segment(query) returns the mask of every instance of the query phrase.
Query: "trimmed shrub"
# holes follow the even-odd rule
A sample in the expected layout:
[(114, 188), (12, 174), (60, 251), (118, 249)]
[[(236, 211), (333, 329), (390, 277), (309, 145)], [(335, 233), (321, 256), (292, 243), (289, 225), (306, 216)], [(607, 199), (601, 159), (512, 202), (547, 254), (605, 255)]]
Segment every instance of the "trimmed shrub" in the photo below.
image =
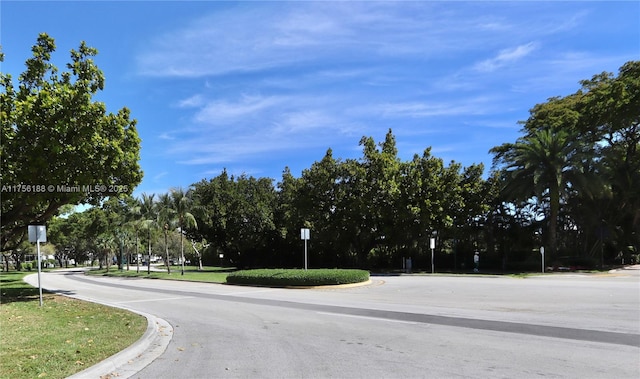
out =
[[(21, 263), (20, 266), (22, 271), (32, 271), (33, 267), (34, 267), (32, 263)], [(37, 264), (35, 267), (37, 268)]]
[(332, 285), (346, 284), (363, 282), (369, 280), (369, 272), (364, 270), (350, 269), (312, 269), (308, 270), (298, 269), (256, 269), (252, 270), (242, 270), (230, 273), (226, 279), (227, 283), (232, 284), (275, 286), (309, 286)]

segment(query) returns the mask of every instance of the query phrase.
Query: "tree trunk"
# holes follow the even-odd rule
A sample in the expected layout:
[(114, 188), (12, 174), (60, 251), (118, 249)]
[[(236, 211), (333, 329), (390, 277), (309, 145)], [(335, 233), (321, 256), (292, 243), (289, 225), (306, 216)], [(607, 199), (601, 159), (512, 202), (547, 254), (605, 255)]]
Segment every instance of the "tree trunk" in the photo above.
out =
[(148, 270), (147, 268), (147, 273), (150, 274), (151, 256), (151, 245), (150, 230), (150, 226), (148, 229), (148, 257), (147, 264)]
[(171, 274), (169, 258), (169, 254), (167, 238), (167, 227), (165, 224), (165, 256), (166, 262), (167, 272), (169, 275)]
[(136, 255), (136, 272), (139, 273), (140, 271), (140, 263), (138, 247), (138, 230), (136, 229), (136, 250), (135, 249)]
[(180, 227), (180, 234), (181, 252), (181, 275), (184, 275), (184, 268), (185, 262), (184, 257), (184, 253), (183, 234), (183, 230), (181, 225)]
[(549, 190), (550, 203), (549, 228), (549, 238), (548, 240), (550, 253), (550, 257), (553, 258), (557, 257), (557, 225), (559, 213), (560, 199), (560, 195), (559, 184), (556, 179), (555, 183), (552, 180)]

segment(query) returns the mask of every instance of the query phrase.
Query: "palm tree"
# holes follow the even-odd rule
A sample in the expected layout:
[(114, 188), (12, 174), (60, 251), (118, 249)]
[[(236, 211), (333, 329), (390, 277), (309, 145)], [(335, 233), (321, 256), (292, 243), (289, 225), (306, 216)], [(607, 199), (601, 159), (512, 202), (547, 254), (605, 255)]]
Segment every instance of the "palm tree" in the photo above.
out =
[(184, 264), (185, 260), (184, 255), (184, 251), (183, 236), (185, 227), (192, 227), (197, 228), (197, 223), (191, 211), (192, 204), (191, 191), (185, 191), (181, 188), (176, 188), (171, 190), (171, 197), (175, 220), (177, 222), (180, 234), (181, 254), (181, 275), (184, 275)]
[(514, 143), (507, 143), (489, 150), (495, 154), (494, 164), (504, 164), (502, 169), (506, 181), (503, 190), (506, 198), (528, 199), (536, 196), (539, 200), (548, 199), (548, 242), (551, 255), (557, 254), (557, 225), (561, 199), (566, 190), (580, 185), (583, 181), (581, 169), (584, 147), (580, 143), (578, 138), (567, 131), (567, 128), (545, 128), (531, 131), (525, 136), (520, 138)]
[(109, 272), (110, 262), (110, 256), (113, 247), (116, 241), (109, 233), (103, 233), (96, 237), (96, 245), (98, 249), (99, 257), (99, 268), (102, 269), (103, 267), (102, 262), (103, 258), (105, 263), (107, 272)]
[[(138, 274), (140, 270), (139, 263), (138, 243), (139, 235), (139, 230), (142, 225), (142, 219), (141, 208), (140, 204), (138, 200), (132, 197), (127, 197), (126, 202), (125, 219), (128, 226), (132, 227), (135, 234), (135, 242), (134, 240), (135, 247), (136, 267), (136, 271)], [(127, 262), (127, 271), (129, 271), (129, 266), (131, 258), (131, 254), (129, 251)]]
[(171, 273), (169, 261), (168, 238), (168, 232), (171, 224), (173, 223), (175, 210), (174, 212), (172, 205), (172, 200), (171, 196), (167, 193), (160, 195), (158, 203), (156, 204), (157, 208), (158, 223), (163, 226), (164, 235), (165, 243), (165, 262), (167, 269), (168, 274)]
[(150, 274), (151, 254), (152, 250), (151, 245), (151, 226), (157, 223), (157, 213), (156, 204), (154, 200), (155, 194), (148, 195), (144, 192), (141, 197), (138, 201), (138, 206), (140, 210), (140, 214), (143, 224), (147, 227), (148, 237), (148, 251), (147, 268), (148, 274)]

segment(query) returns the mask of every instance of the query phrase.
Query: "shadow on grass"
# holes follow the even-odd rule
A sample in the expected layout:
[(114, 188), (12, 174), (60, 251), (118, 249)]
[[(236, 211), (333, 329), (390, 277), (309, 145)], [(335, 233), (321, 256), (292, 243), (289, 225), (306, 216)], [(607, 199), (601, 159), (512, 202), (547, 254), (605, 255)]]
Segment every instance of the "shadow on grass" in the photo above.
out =
[[(202, 270), (200, 270), (196, 267), (190, 266), (185, 268), (184, 272), (195, 273), (227, 273), (234, 272), (238, 270), (236, 267), (212, 267), (204, 266)], [(180, 272), (181, 270), (180, 266), (172, 266), (172, 272), (176, 271)], [(164, 268), (163, 272), (166, 272), (166, 266), (161, 266)]]
[[(19, 271), (17, 272), (2, 272), (0, 275), (0, 304), (6, 304), (18, 302), (24, 302), (39, 301), (39, 288), (32, 286), (22, 280), (27, 275), (32, 274), (32, 272), (25, 272)], [(53, 294), (72, 296), (76, 294), (74, 291), (48, 291), (43, 289), (43, 295), (55, 295)]]
[(24, 276), (32, 273), (28, 272), (16, 271), (18, 272), (2, 272), (0, 275), (0, 304), (6, 304), (14, 302), (22, 302), (38, 300), (39, 298), (39, 289), (30, 285), (23, 281)]
[(224, 273), (228, 273), (237, 271), (238, 269), (234, 267), (230, 267), (232, 268), (224, 268), (206, 269), (202, 270), (194, 269), (186, 270), (185, 268), (185, 272), (209, 272)]

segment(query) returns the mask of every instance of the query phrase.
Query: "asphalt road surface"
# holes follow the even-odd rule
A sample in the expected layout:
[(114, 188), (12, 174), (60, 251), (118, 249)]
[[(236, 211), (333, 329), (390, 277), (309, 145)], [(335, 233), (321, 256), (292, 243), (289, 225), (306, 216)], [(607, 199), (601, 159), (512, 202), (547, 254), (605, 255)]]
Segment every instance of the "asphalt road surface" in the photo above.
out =
[(169, 322), (173, 328), (173, 336), (164, 353), (132, 377), (137, 378), (368, 378), (640, 378), (640, 266), (607, 274), (564, 274), (522, 278), (487, 276), (427, 276), (413, 275), (373, 277), (370, 285), (349, 288), (295, 289), (260, 288), (157, 280), (87, 277), (78, 272), (55, 272), (42, 275), (43, 287), (61, 290), (71, 295), (128, 308), (155, 315)]

